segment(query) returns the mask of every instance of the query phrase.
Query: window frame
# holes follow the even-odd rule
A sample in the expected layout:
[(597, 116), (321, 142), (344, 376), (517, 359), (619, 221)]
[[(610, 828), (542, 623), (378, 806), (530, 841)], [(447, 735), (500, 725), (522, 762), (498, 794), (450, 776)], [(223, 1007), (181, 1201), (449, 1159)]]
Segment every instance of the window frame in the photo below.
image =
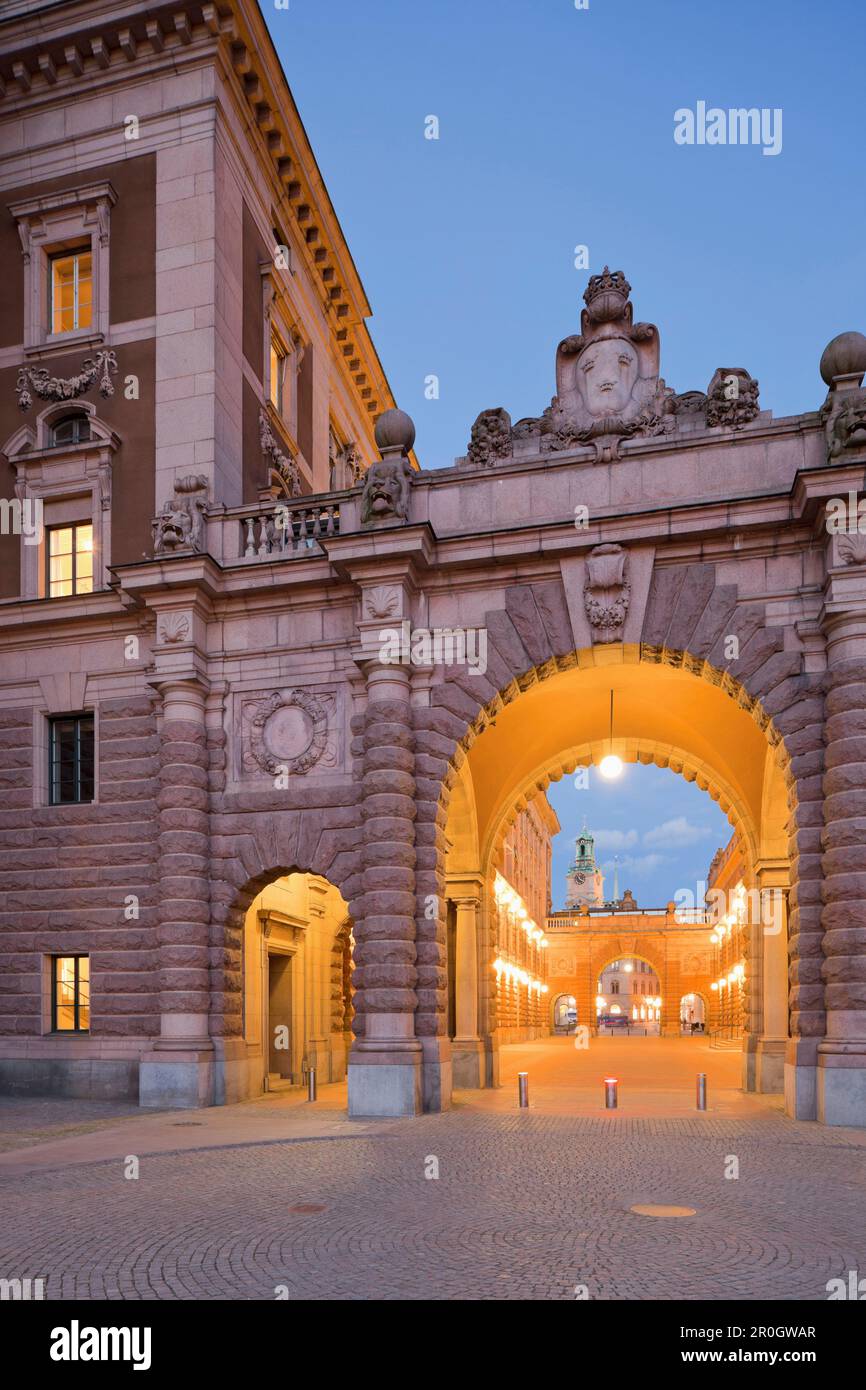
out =
[[(94, 442), (94, 438), (91, 428), (90, 416), (84, 411), (77, 410), (61, 415), (46, 426), (47, 436), (46, 448), (53, 449), (74, 448), (81, 444)], [(72, 432), (74, 437), (70, 440), (57, 440), (55, 436), (58, 429), (71, 423), (75, 426)]]
[[(289, 362), (289, 354), (281, 337), (272, 327), (269, 342), (269, 392), (268, 397), (269, 403), (279, 418), (281, 422), (285, 422), (285, 391), (287, 367)], [(276, 383), (274, 379), (274, 358), (276, 358)]]
[[(78, 521), (61, 522), (45, 526), (45, 597), (50, 600), (87, 596), (95, 592), (94, 554), (95, 536), (95, 529), (92, 518)], [(51, 562), (52, 558), (51, 547), (51, 538), (55, 533), (65, 530), (72, 530), (72, 590), (71, 594), (52, 594)], [(90, 589), (78, 589), (77, 558), (78, 554), (77, 537), (78, 530), (89, 527), (91, 534), (91, 562)]]
[[(47, 716), (48, 731), (47, 750), (47, 781), (48, 805), (60, 807), (94, 804), (96, 797), (96, 723), (93, 711), (80, 711), (76, 713), (52, 713)], [(59, 799), (55, 794), (55, 782), (60, 785), (59, 758), (55, 758), (56, 737), (55, 731), (60, 722), (75, 721), (74, 776), (76, 795), (74, 799), (67, 800)], [(81, 721), (88, 721), (92, 744), (91, 796), (81, 797)], [(55, 780), (55, 765), (58, 769), (58, 775)]]
[[(73, 333), (92, 331), (94, 318), (94, 256), (92, 242), (89, 240), (79, 246), (46, 250), (45, 257), (48, 276), (47, 297), (47, 336), (49, 341)], [(55, 301), (55, 283), (54, 268), (57, 263), (69, 259), (73, 260), (73, 322), (70, 328), (55, 328), (55, 316), (58, 311)], [(79, 261), (82, 256), (90, 257), (90, 301), (89, 305), (90, 321), (86, 324), (80, 324), (79, 319), (80, 304), (79, 299)]]
[[(51, 995), (50, 1032), (62, 1036), (85, 1034), (90, 1033), (91, 1007), (90, 987), (91, 983), (90, 962), (91, 958), (89, 953), (57, 953), (51, 955)], [(58, 962), (71, 959), (74, 963), (73, 988), (73, 1010), (74, 1024), (72, 1028), (59, 1028), (58, 1023)], [(88, 963), (86, 984), (88, 989), (86, 1006), (88, 1018), (87, 1027), (80, 1027), (81, 996), (80, 962), (85, 959)]]

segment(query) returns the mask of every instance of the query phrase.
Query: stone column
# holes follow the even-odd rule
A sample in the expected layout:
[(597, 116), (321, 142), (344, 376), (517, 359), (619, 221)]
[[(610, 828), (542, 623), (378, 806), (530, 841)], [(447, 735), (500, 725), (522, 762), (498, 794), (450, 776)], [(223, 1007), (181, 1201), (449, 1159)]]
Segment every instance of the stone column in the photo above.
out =
[(210, 921), (208, 755), (205, 722), (205, 684), (196, 677), (169, 677), (153, 682), (163, 698), (158, 806), (159, 818), (159, 912), (157, 934), (160, 1001), (160, 1034), (149, 1052), (143, 1054), (140, 1066), (140, 1105), (149, 1107), (186, 1108), (214, 1103), (214, 1050), (210, 1035), (209, 925)]
[(456, 1032), (452, 1044), (452, 1063), (454, 1084), (458, 1087), (480, 1088), (485, 1082), (484, 1051), (479, 1032), (479, 973), (478, 969), (480, 896), (456, 897), (456, 939), (455, 948), (456, 986)]
[(415, 1035), (416, 984), (414, 819), (416, 813), (412, 719), (410, 701), (410, 674), (407, 667), (370, 661), (366, 665), (368, 703), (364, 717), (361, 814), (363, 818), (362, 887), (355, 923), (355, 1004), (364, 1021), (364, 1035), (355, 1039), (349, 1061), (349, 1114), (359, 1116), (405, 1116), (421, 1112), (421, 1042)]
[(848, 612), (830, 616), (826, 622), (829, 682), (826, 701), (823, 858), (823, 978), (825, 987), (826, 1037), (818, 1046), (817, 1073), (817, 1106), (819, 1122), (835, 1125), (866, 1126), (866, 861), (863, 854), (866, 831), (866, 617)]
[(760, 970), (760, 995), (757, 1022), (759, 1031), (754, 1050), (754, 1086), (748, 1088), (763, 1093), (781, 1093), (784, 1089), (784, 1072), (788, 1035), (788, 968), (787, 895), (789, 887), (789, 872), (787, 860), (777, 864), (762, 863), (756, 864), (756, 878), (760, 900), (760, 919), (756, 926), (757, 947), (754, 962), (755, 971)]

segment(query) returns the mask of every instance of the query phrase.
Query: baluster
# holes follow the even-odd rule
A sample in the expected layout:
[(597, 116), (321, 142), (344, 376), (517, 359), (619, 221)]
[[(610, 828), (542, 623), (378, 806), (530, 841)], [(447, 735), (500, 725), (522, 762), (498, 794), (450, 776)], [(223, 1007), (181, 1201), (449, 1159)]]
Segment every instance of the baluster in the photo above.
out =
[(259, 542), (257, 554), (261, 558), (267, 555), (268, 551), (266, 517), (259, 517)]
[(297, 513), (298, 517), (298, 548), (303, 549), (307, 547), (308, 538), (307, 523), (307, 509), (303, 508)]
[(246, 546), (244, 552), (245, 558), (250, 558), (255, 556), (254, 525), (254, 517), (250, 516), (241, 520), (242, 526), (246, 526)]

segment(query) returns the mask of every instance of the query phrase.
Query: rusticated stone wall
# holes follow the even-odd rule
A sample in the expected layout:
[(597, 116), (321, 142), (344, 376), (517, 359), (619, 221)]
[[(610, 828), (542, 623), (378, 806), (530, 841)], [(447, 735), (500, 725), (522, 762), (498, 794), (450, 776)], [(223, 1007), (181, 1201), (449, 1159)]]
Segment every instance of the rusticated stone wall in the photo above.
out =
[(825, 826), (822, 833), (823, 909), (821, 916), (824, 961), (821, 968), (827, 1008), (847, 1014), (848, 1026), (839, 1030), (837, 1038), (851, 1037), (863, 1042), (863, 1033), (855, 1024), (855, 1016), (866, 1017), (866, 821), (866, 661), (846, 661), (832, 669), (826, 705), (826, 769), (823, 781)]
[(50, 954), (90, 953), (93, 1002), (90, 1035), (105, 1060), (105, 1082), (137, 1096), (133, 1062), (126, 1083), (120, 1075), (124, 1057), (135, 1055), (135, 1045), (159, 1032), (156, 917), (159, 896), (156, 835), (159, 747), (153, 704), (146, 696), (99, 701), (97, 724), (98, 801), (86, 806), (34, 806), (33, 778), (43, 750), (33, 748), (33, 709), (7, 709), (0, 714), (0, 868), (5, 889), (0, 900), (0, 921), (5, 959), (0, 984), (0, 1034), (27, 1040), (27, 1066), (0, 1064), (4, 1085), (88, 1094), (90, 1062), (69, 1062), (63, 1039), (51, 1039), (51, 1051), (41, 1052), (37, 1040), (43, 1032), (43, 960)]

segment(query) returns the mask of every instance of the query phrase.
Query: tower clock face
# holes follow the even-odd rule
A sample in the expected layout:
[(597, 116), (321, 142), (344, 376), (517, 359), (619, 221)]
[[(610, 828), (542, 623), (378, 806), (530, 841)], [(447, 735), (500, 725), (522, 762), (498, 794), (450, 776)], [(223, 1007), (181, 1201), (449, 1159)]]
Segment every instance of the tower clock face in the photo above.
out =
[(578, 884), (583, 884), (586, 879), (586, 875), (582, 872), (578, 872), (576, 875), (576, 880)]

